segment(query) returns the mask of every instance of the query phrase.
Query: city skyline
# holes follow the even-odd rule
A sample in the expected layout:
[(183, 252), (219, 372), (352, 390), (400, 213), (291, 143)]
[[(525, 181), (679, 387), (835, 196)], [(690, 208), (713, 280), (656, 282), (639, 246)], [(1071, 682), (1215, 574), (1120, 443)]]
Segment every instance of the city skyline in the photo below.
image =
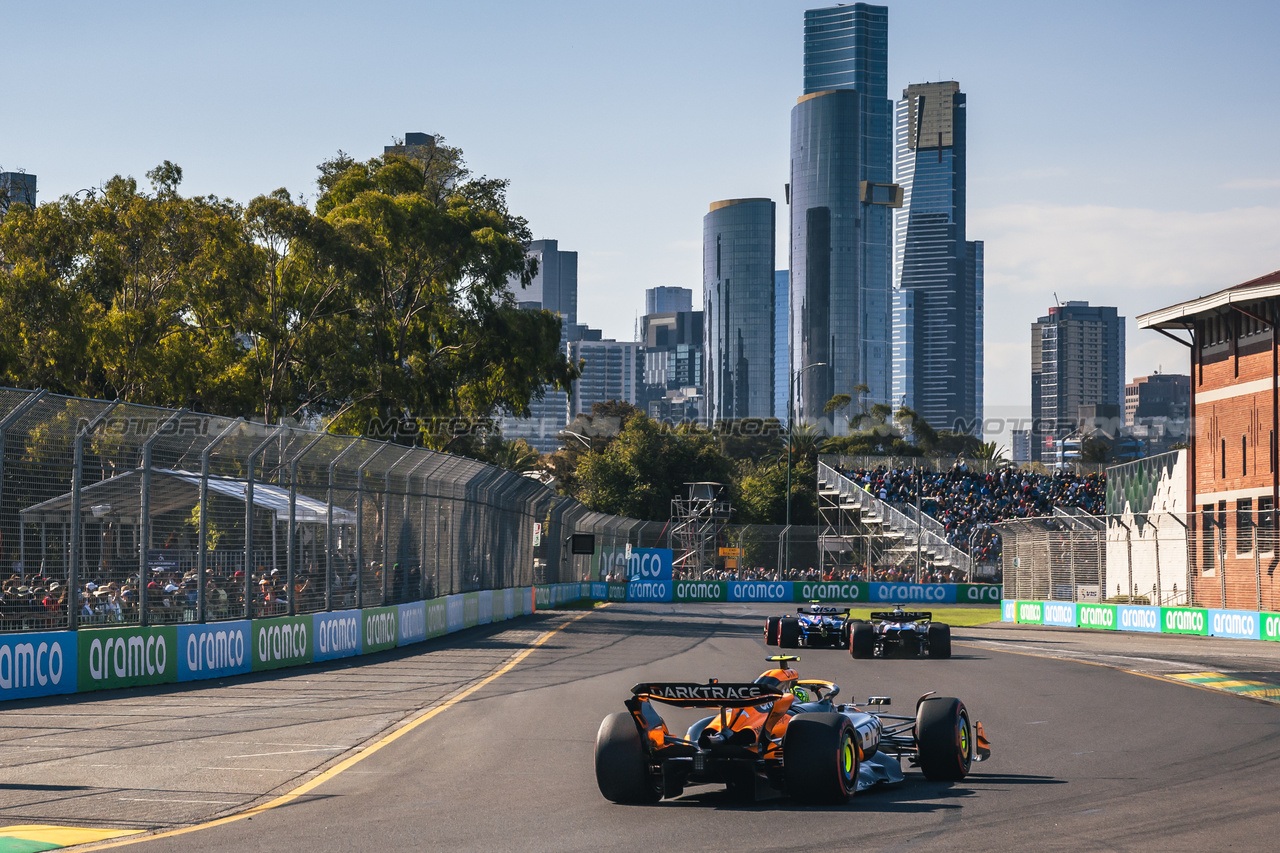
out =
[[(581, 252), (581, 319), (615, 338), (631, 338), (646, 286), (700, 287), (700, 219), (711, 199), (754, 196), (783, 199), (789, 110), (802, 86), (803, 2), (733, 4), (653, 4), (643, 13), (567, 2), (536, 10), (500, 3), (503, 12), (441, 4), (409, 10), (372, 4), (369, 20), (397, 17), (395, 29), (339, 23), (336, 6), (281, 4), (266, 8), (164, 9), (150, 5), (32, 4), (11, 10), (7, 20), (29, 36), (11, 46), (11, 87), (25, 94), (24, 121), (9, 123), (0, 139), (0, 168), (39, 174), (42, 202), (98, 184), (117, 172), (138, 177), (165, 158), (184, 166), (186, 193), (214, 193), (243, 202), (281, 186), (314, 198), (314, 165), (340, 149), (368, 158), (408, 128), (439, 134), (463, 148), (475, 172), (511, 179), (510, 207), (529, 219), (535, 238), (553, 238)], [(997, 418), (1028, 410), (1027, 326), (1056, 296), (1117, 306), (1129, 319), (1170, 299), (1187, 299), (1280, 266), (1280, 174), (1264, 141), (1274, 137), (1276, 68), (1266, 44), (1280, 17), (1272, 4), (1239, 2), (1204, 15), (1202, 5), (1081, 3), (1068, 13), (1013, 3), (890, 2), (888, 91), (931, 80), (961, 80), (975, 116), (969, 127), (969, 231), (987, 241), (986, 409)], [(1136, 376), (1181, 363), (1179, 346), (1129, 325), (1127, 364)], [(1180, 97), (1196, 103), (1196, 122), (1170, 122), (1167, 89), (1176, 78)], [(401, 77), (361, 72), (412, 51), (415, 73)], [(481, 64), (465, 34), (478, 32), (489, 41)], [(599, 36), (623, 27), (633, 35), (625, 44)], [(431, 52), (415, 50), (423, 33), (433, 34)], [(546, 92), (563, 95), (551, 110)], [(269, 89), (269, 99), (242, 94)], [(547, 52), (548, 42), (574, 48)]]

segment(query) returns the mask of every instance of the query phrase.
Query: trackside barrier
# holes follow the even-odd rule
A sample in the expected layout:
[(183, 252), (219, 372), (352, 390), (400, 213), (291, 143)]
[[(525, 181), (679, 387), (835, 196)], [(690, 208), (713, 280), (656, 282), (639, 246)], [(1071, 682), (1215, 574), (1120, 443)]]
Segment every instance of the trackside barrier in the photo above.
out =
[(69, 631), (0, 635), (0, 701), (6, 700), (234, 676), (371, 653), (420, 642), (480, 624), (507, 620), (534, 612), (535, 593), (561, 603), (585, 596), (591, 584), (553, 584), (542, 593), (528, 587), (471, 592), (393, 606), (318, 613), (309, 615), (174, 626), (97, 628)]
[[(790, 582), (677, 580), (673, 582), (634, 581), (630, 584), (590, 584), (589, 596), (596, 600), (618, 600), (639, 601), (671, 601), (683, 603), (764, 602), (801, 602), (891, 604), (898, 603), (979, 604), (984, 603), (995, 604), (1002, 600), (1001, 585), (971, 584), (930, 584), (835, 581), (796, 581)], [(626, 597), (615, 597), (615, 587), (626, 587)]]
[(1041, 601), (1002, 600), (1001, 617), (1003, 622), (1137, 632), (1224, 637), (1228, 638), (1280, 641), (1280, 613), (1205, 608), (1142, 606)]

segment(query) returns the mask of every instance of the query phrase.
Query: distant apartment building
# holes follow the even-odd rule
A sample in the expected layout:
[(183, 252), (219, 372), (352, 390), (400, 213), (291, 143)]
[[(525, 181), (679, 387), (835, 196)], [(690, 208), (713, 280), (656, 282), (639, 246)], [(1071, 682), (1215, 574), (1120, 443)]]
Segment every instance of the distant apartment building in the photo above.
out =
[[(643, 346), (644, 371), (641, 398), (642, 407), (653, 418), (675, 423), (700, 417), (701, 392), (704, 382), (704, 312), (678, 311), (645, 315), (641, 319), (641, 342)], [(672, 402), (678, 397), (680, 402)]]
[(771, 417), (774, 405), (775, 268), (776, 206), (770, 199), (754, 198), (716, 201), (704, 217), (703, 272), (705, 336), (704, 358), (706, 380), (707, 416), (713, 421)]
[(598, 339), (573, 341), (568, 344), (569, 359), (575, 363), (582, 362), (582, 375), (575, 383), (569, 400), (570, 420), (583, 412), (589, 414), (595, 403), (613, 401), (639, 404), (643, 384), (644, 364), (644, 348), (642, 343)]
[(37, 175), (21, 172), (0, 172), (0, 217), (14, 204), (22, 204), (33, 209), (37, 206)]
[(1121, 411), (1124, 404), (1125, 317), (1119, 316), (1115, 307), (1090, 306), (1087, 301), (1072, 301), (1051, 308), (1031, 326), (1033, 461), (1049, 461), (1056, 456), (1056, 447), (1062, 438), (1077, 428), (1080, 406), (1111, 405)]
[(1191, 379), (1189, 375), (1159, 373), (1135, 378), (1125, 387), (1125, 426), (1133, 427), (1144, 419), (1165, 418), (1172, 420), (1185, 420), (1188, 416), (1191, 392)]
[[(528, 287), (522, 287), (518, 277), (508, 281), (508, 288), (519, 307), (524, 310), (547, 310), (561, 317), (561, 351), (568, 355), (570, 342), (587, 338), (601, 339), (601, 332), (577, 324), (577, 273), (578, 255), (576, 251), (563, 251), (558, 248), (558, 241), (545, 239), (531, 242), (526, 255), (537, 261), (537, 272)], [(523, 438), (540, 453), (551, 453), (561, 445), (556, 436), (571, 419), (569, 398), (566, 392), (545, 388), (545, 397), (530, 404), (531, 416), (527, 418), (502, 417), (500, 425), (503, 435), (508, 440)], [(406, 134), (406, 146), (411, 142), (410, 138), (426, 134)]]
[(667, 286), (661, 286), (646, 289), (645, 294), (646, 308), (645, 315), (685, 312), (693, 311), (693, 293), (691, 289), (687, 288)]

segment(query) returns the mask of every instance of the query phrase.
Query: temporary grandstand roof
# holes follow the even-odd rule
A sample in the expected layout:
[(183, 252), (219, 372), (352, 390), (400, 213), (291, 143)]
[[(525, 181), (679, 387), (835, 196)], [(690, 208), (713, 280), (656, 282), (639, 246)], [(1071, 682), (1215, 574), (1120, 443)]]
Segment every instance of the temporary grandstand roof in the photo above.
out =
[[(134, 469), (82, 488), (80, 501), (81, 517), (135, 524), (140, 511), (141, 470)], [(153, 516), (176, 510), (187, 510), (198, 504), (201, 474), (186, 471), (152, 468), (149, 495), (149, 514)], [(278, 521), (288, 522), (290, 492), (288, 488), (255, 481), (253, 485), (253, 506), (273, 513)], [(23, 522), (64, 522), (70, 520), (73, 493), (69, 492), (19, 511)], [(328, 524), (328, 504), (298, 492), (295, 497), (295, 523)], [(208, 479), (209, 494), (244, 502), (247, 490), (247, 480), (211, 475)], [(332, 512), (334, 526), (350, 526), (355, 524), (355, 512), (334, 506)]]

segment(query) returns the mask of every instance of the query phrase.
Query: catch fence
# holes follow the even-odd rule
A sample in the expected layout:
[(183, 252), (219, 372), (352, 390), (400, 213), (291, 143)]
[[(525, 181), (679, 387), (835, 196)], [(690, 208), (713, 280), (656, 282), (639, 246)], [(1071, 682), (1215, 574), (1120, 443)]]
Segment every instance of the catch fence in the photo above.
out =
[(1003, 539), (1003, 575), (1006, 599), (1033, 601), (1069, 601), (1268, 611), (1280, 610), (1280, 561), (1274, 515), (1268, 505), (1259, 510), (1248, 507), (1229, 513), (1224, 510), (1190, 513), (1156, 512), (1100, 516), (1066, 515), (1008, 521), (995, 526)]
[(589, 511), (578, 502), (557, 495), (539, 481), (466, 458), (392, 443), (190, 412), (68, 397), (38, 391), (0, 390), (0, 630), (47, 630), (106, 624), (162, 624), (265, 617), (394, 604), (470, 591), (550, 584), (582, 579), (566, 544), (573, 533), (594, 533), (600, 542), (639, 546), (648, 524)]

